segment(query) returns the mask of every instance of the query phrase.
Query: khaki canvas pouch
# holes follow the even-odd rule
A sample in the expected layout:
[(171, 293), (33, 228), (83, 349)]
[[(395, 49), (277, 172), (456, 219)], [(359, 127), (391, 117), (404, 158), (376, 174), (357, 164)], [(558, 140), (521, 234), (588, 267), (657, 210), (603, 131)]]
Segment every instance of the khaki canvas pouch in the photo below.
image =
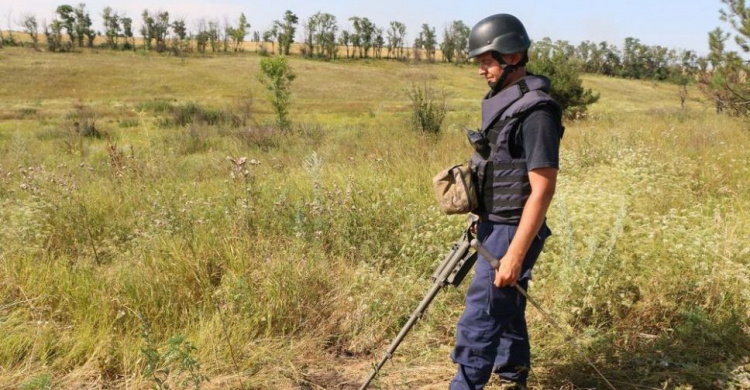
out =
[(466, 165), (459, 164), (446, 169), (437, 174), (433, 179), (433, 184), (439, 207), (444, 214), (462, 214), (470, 212), (477, 207), (477, 199), (470, 168)]

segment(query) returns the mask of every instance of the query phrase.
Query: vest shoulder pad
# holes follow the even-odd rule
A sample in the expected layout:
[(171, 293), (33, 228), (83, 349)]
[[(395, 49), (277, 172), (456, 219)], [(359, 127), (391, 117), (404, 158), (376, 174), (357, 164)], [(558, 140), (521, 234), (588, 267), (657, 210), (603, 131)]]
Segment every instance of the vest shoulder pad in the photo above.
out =
[(524, 94), (524, 96), (515, 102), (501, 115), (500, 120), (501, 120), (511, 117), (518, 117), (523, 115), (534, 108), (544, 105), (549, 105), (555, 108), (556, 111), (561, 111), (559, 108), (559, 104), (548, 94), (541, 90), (531, 90)]

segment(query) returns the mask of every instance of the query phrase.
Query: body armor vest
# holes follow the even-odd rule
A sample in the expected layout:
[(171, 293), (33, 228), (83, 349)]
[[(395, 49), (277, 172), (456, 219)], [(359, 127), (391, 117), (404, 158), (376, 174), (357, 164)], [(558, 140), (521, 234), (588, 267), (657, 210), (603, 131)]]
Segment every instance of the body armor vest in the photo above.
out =
[(490, 145), (484, 153), (477, 151), (472, 155), (471, 162), (472, 170), (476, 176), (475, 181), (478, 193), (479, 208), (476, 212), (484, 219), (499, 223), (518, 224), (525, 204), (531, 191), (525, 158), (513, 158), (509, 148), (510, 137), (514, 134), (514, 130), (520, 125), (527, 114), (542, 105), (550, 105), (560, 114), (560, 107), (548, 94), (550, 83), (547, 78), (530, 75), (492, 96), (488, 95), (482, 102), (482, 134)]

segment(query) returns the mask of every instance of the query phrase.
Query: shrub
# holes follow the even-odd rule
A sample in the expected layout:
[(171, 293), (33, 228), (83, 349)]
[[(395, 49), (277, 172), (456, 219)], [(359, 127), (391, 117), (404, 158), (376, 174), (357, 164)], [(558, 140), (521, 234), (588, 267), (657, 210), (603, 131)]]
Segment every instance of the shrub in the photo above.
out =
[(194, 124), (213, 126), (223, 125), (235, 127), (245, 124), (249, 118), (251, 106), (247, 102), (245, 107), (240, 107), (241, 115), (236, 114), (218, 109), (204, 107), (197, 103), (191, 102), (176, 105), (169, 101), (157, 99), (140, 103), (137, 109), (150, 111), (156, 113), (170, 113), (172, 118), (162, 118), (161, 125), (165, 127), (172, 126), (178, 126), (182, 127)]
[(561, 52), (557, 52), (548, 57), (531, 52), (528, 68), (531, 72), (548, 77), (552, 83), (550, 95), (562, 106), (566, 118), (577, 118), (584, 115), (588, 105), (595, 103), (599, 98), (599, 94), (594, 92), (590, 89), (583, 88), (580, 73), (579, 65)]
[(257, 126), (255, 127), (243, 129), (235, 133), (234, 136), (245, 145), (250, 146), (257, 147), (264, 151), (267, 151), (278, 147), (281, 143), (280, 133), (278, 129), (272, 126)]
[(203, 110), (199, 105), (195, 103), (190, 102), (174, 107), (172, 107), (173, 123), (178, 126), (185, 126), (194, 122), (194, 119), (199, 116), (202, 116)]
[(101, 139), (103, 136), (102, 132), (97, 129), (95, 114), (91, 109), (80, 102), (79, 102), (74, 105), (74, 110), (68, 113), (66, 117), (71, 123), (68, 127), (76, 134), (85, 137)]
[(415, 85), (406, 91), (411, 102), (412, 112), (410, 120), (413, 129), (427, 133), (436, 134), (440, 133), (442, 123), (445, 117), (447, 108), (446, 99), (446, 95), (444, 91), (437, 91), (426, 83), (421, 86)]

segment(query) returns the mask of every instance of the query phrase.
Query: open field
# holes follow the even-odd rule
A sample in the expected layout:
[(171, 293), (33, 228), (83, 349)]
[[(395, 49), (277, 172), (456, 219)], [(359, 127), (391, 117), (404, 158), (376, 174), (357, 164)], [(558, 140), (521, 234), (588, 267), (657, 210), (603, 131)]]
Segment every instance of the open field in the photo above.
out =
[[(478, 100), (486, 88), (471, 67), (367, 61), (329, 63), (289, 58), (297, 77), (293, 84), (292, 132), (284, 134), (270, 126), (272, 112), (258, 79), (260, 57), (250, 54), (179, 58), (102, 50), (59, 54), (7, 47), (0, 54), (0, 389), (154, 388), (165, 382), (173, 388), (236, 389), (356, 389), (429, 287), (432, 270), (461, 232), (463, 218), (441, 216), (432, 197), (431, 178), (438, 170), (467, 158), (470, 150), (460, 127), (479, 124)], [(750, 389), (750, 192), (750, 121), (717, 116), (695, 88), (690, 90), (686, 110), (680, 110), (677, 86), (585, 75), (584, 85), (602, 93), (585, 120), (566, 123), (558, 190), (548, 218), (553, 233), (537, 266), (530, 293), (573, 333), (587, 354), (619, 389)], [(375, 389), (444, 389), (455, 371), (449, 357), (454, 329), (462, 308), (465, 287), (442, 292), (381, 373)], [(531, 389), (599, 389), (605, 385), (544, 318), (528, 308), (534, 365)], [(409, 103), (404, 90), (412, 83), (428, 83), (447, 92), (449, 111), (439, 139), (418, 134), (408, 128)], [(181, 122), (185, 112), (202, 113), (191, 123)]]

